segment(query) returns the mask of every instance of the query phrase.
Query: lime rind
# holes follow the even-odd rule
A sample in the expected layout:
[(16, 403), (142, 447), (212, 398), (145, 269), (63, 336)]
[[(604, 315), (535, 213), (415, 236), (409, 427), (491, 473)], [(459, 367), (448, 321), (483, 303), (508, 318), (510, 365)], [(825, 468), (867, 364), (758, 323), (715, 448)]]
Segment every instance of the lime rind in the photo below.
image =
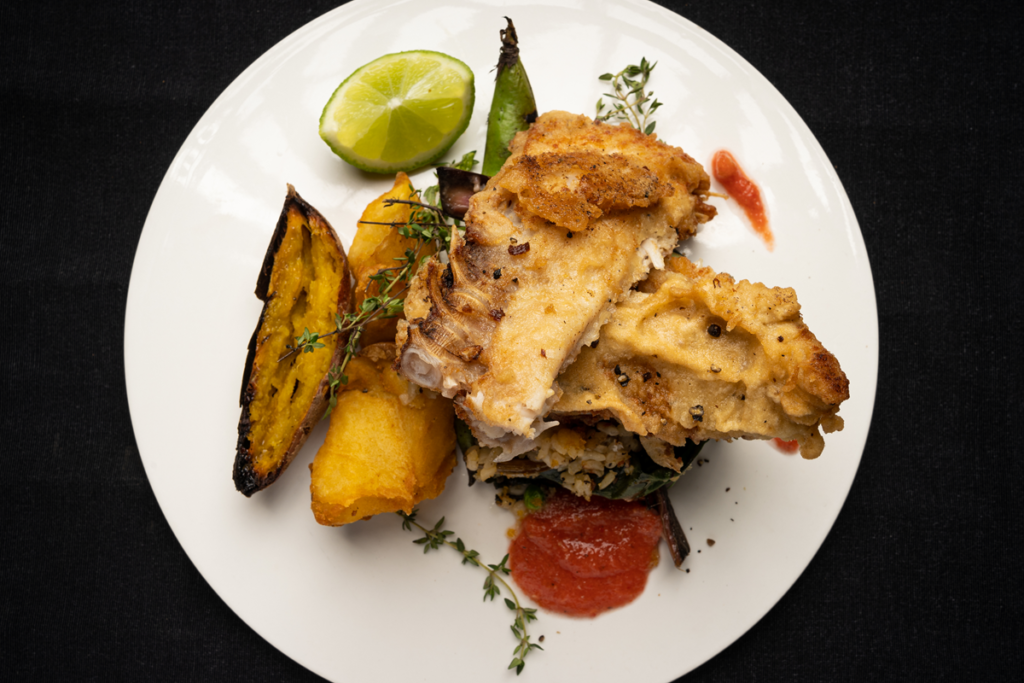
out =
[(443, 53), (420, 50), (385, 55), (359, 68), (339, 85), (324, 108), (320, 120), (320, 136), (339, 157), (360, 169), (376, 173), (409, 172), (440, 159), (468, 127), (475, 99), (474, 75), (462, 61)]

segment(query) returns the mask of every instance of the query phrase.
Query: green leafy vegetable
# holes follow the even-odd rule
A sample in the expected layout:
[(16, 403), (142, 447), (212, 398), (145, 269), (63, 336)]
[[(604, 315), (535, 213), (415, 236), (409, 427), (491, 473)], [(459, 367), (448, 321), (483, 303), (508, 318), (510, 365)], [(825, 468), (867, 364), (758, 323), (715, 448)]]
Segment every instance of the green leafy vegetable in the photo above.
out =
[[(612, 499), (638, 500), (678, 480), (681, 475), (693, 463), (705, 442), (698, 443), (688, 442), (684, 447), (675, 447), (675, 455), (683, 460), (680, 472), (659, 466), (643, 451), (630, 453), (629, 465), (617, 471), (615, 479), (603, 490), (595, 486), (592, 495)], [(561, 473), (553, 469), (548, 469), (538, 475), (538, 479), (549, 481), (558, 485), (562, 484)]]
[(545, 495), (542, 488), (534, 484), (530, 484), (527, 488), (524, 494), (524, 503), (528, 511), (533, 512), (540, 510), (543, 506), (545, 499)]
[(473, 446), (477, 444), (477, 440), (466, 423), (457, 417), (455, 419), (455, 427), (457, 442), (463, 453)]

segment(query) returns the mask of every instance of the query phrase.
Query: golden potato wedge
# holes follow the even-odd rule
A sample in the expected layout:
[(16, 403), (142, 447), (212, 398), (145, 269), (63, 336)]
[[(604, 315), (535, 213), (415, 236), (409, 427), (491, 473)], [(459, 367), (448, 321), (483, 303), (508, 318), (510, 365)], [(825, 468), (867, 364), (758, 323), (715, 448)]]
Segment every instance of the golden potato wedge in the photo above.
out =
[(424, 390), (408, 382), (392, 369), (396, 351), (393, 343), (381, 343), (367, 347), (349, 363), (346, 371), (348, 382), (337, 395), (337, 404), (331, 415), (328, 433), (311, 466), (312, 511), (321, 525), (338, 526), (385, 512), (410, 511), (417, 503), (440, 495), (456, 461), (453, 405), (451, 400)]
[(282, 473), (303, 444), (315, 423), (322, 417), (327, 406), (327, 371), (341, 360), (346, 339), (337, 334), (322, 340), (324, 346), (309, 353), (293, 353), (281, 361), (305, 329), (321, 334), (335, 329), (334, 314), (343, 315), (350, 311), (350, 275), (344, 249), (330, 224), (289, 185), (284, 205), (261, 268), (255, 292), (264, 305), (249, 346), (240, 395), (241, 413), (233, 477), (237, 489), (247, 497), (271, 484)]
[[(417, 240), (400, 235), (397, 228), (409, 220), (415, 207), (405, 204), (386, 205), (384, 200), (393, 199), (419, 201), (406, 173), (397, 173), (393, 188), (370, 203), (361, 216), (349, 255), (349, 263), (356, 282), (353, 292), (354, 310), (358, 310), (363, 300), (379, 293), (378, 284), (369, 278), (384, 268), (391, 268), (400, 263), (394, 259), (403, 257), (409, 249), (416, 250)], [(398, 318), (375, 319), (367, 324), (360, 341), (365, 346), (380, 342), (395, 342)], [(432, 254), (436, 250), (428, 244), (420, 253), (421, 257)]]

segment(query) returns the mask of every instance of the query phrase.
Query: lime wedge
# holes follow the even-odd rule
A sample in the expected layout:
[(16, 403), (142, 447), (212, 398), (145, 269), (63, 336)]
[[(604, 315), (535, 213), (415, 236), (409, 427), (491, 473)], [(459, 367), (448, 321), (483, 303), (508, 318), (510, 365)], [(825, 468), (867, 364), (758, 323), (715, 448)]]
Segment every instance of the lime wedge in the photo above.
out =
[(463, 62), (446, 54), (430, 51), (410, 51), (385, 55), (359, 68), (340, 84), (324, 108), (319, 125), (320, 136), (338, 156), (358, 168), (375, 173), (392, 173), (414, 170), (439, 159), (467, 128), (472, 112), (475, 94), (473, 73)]

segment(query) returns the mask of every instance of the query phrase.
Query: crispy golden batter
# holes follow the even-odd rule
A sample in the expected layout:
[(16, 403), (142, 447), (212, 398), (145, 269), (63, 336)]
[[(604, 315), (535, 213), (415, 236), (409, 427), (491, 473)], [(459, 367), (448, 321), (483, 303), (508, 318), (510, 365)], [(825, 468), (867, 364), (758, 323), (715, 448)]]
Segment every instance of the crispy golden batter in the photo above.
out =
[(517, 195), (521, 207), (531, 213), (575, 232), (585, 229), (590, 222), (608, 211), (650, 206), (672, 192), (672, 185), (663, 182), (650, 170), (619, 154), (607, 154), (590, 150), (566, 153), (546, 152), (533, 156), (523, 154), (513, 159), (504, 167), (499, 186)]
[(556, 376), (575, 358), (581, 346), (594, 341), (616, 303), (675, 247), (680, 236), (690, 236), (714, 211), (703, 204), (710, 182), (701, 167), (682, 151), (626, 126), (596, 124), (584, 116), (552, 111), (539, 118), (528, 132), (518, 134), (511, 145), (512, 156), (484, 190), (472, 197), (464, 237), (454, 236), (448, 265), (434, 258), (420, 272), (405, 303), (408, 324), (399, 324), (400, 365), (403, 373), (414, 382), (455, 398), (457, 410), (484, 444), (504, 447), (507, 458), (529, 448), (529, 441), (548, 424), (540, 421), (557, 398)]
[(835, 357), (822, 346), (803, 322), (794, 290), (735, 280), (729, 275), (698, 266), (683, 257), (671, 257), (665, 270), (656, 272), (622, 303), (602, 331), (596, 348), (584, 348), (579, 357), (557, 380), (564, 393), (552, 411), (553, 420), (558, 415), (595, 415), (615, 417), (628, 430), (642, 436), (653, 435), (675, 445), (691, 440), (746, 438), (797, 440), (803, 458), (816, 458), (825, 446), (819, 428), (827, 433), (842, 429), (843, 419), (837, 415), (840, 404), (849, 397), (848, 381)]
[(694, 235), (698, 225), (714, 217), (716, 209), (704, 203), (710, 186), (709, 178), (701, 166), (682, 150), (659, 141), (656, 135), (644, 135), (628, 125), (595, 124), (589, 118), (556, 111), (545, 114), (527, 132), (518, 134), (511, 145), (512, 155), (496, 178), (501, 187), (518, 195), (521, 207), (562, 227), (577, 225), (576, 213), (554, 203), (558, 201), (589, 209), (592, 219), (611, 209), (626, 209), (660, 203), (682, 239)]
[(311, 506), (316, 520), (323, 525), (339, 526), (377, 514), (402, 510), (408, 513), (419, 502), (439, 496), (455, 463), (455, 437), (451, 401), (411, 385), (391, 368), (396, 352), (393, 344), (381, 343), (366, 347), (347, 366), (348, 382), (339, 392), (326, 438), (311, 464)]

